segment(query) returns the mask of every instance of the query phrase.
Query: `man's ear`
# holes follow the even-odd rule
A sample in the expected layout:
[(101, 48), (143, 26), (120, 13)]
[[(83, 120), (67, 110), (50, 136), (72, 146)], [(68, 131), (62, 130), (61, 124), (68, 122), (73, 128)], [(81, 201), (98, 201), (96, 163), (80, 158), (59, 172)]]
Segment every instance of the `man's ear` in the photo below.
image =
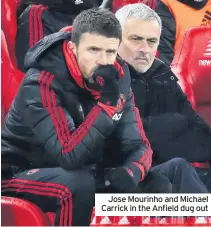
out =
[(72, 51), (75, 55), (75, 57), (77, 52), (76, 49), (76, 44), (71, 41), (69, 41), (68, 44), (68, 48), (72, 50)]

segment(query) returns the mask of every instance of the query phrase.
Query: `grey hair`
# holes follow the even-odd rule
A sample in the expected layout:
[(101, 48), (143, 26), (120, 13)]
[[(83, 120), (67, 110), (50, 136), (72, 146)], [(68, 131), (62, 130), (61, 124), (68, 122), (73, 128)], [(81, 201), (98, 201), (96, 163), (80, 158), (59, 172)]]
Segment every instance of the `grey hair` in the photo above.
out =
[(155, 20), (159, 23), (160, 27), (160, 32), (162, 29), (162, 24), (161, 19), (155, 11), (145, 4), (141, 3), (137, 3), (133, 4), (129, 4), (124, 6), (118, 10), (115, 14), (116, 18), (118, 19), (123, 29), (125, 23), (128, 18), (133, 17), (134, 17), (141, 20), (150, 21)]

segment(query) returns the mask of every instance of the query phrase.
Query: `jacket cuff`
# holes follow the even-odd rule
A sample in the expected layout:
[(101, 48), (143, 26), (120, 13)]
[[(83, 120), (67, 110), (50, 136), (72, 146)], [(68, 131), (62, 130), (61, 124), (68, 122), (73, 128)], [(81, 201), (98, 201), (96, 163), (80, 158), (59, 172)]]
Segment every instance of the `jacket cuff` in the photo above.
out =
[(125, 166), (129, 174), (134, 177), (134, 179), (138, 182), (142, 181), (145, 177), (145, 170), (143, 166), (144, 165), (139, 164), (141, 163), (135, 162), (131, 162), (133, 163), (128, 164)]

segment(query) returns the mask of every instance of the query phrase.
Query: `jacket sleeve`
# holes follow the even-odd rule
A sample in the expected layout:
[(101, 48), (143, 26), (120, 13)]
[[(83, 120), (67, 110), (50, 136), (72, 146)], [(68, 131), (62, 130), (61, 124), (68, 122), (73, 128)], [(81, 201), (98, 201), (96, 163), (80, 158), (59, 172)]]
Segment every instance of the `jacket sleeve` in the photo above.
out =
[(17, 23), (18, 24), (17, 28), (16, 41), (15, 52), (17, 60), (17, 64), (18, 66), (21, 71), (25, 71), (24, 66), (24, 60), (26, 53), (31, 47), (45, 36), (57, 31), (53, 31), (53, 26), (49, 26), (51, 25), (46, 21), (46, 17), (42, 15), (47, 11), (48, 7), (41, 5), (29, 5), (19, 17)]
[(195, 111), (192, 107), (191, 103), (188, 100), (186, 94), (182, 91), (181, 87), (177, 84), (176, 86), (177, 98), (178, 98), (179, 112), (187, 117), (188, 117), (189, 123), (191, 125), (194, 127), (195, 127), (202, 132), (202, 134), (206, 132), (206, 135), (209, 136), (210, 143), (211, 141), (211, 130), (209, 126), (207, 124)]
[(142, 176), (137, 180), (143, 180), (151, 166), (152, 160), (152, 150), (149, 143), (148, 139), (146, 137), (143, 127), (141, 119), (139, 114), (139, 110), (135, 107), (134, 102), (133, 93), (131, 92), (129, 96), (121, 119), (115, 131), (115, 135), (116, 135), (120, 145), (120, 151), (123, 156), (125, 161), (124, 165), (130, 169), (135, 169), (134, 167), (139, 167), (135, 170), (139, 170), (141, 173), (140, 175), (138, 171), (134, 171), (138, 176)]
[(170, 65), (173, 59), (174, 55), (174, 50), (176, 35), (176, 24), (174, 16), (172, 14), (166, 5), (160, 0), (157, 1), (156, 11), (160, 17), (162, 22), (162, 29), (159, 47), (158, 48), (158, 58), (165, 62), (168, 65)]
[[(188, 101), (187, 97), (178, 84), (177, 85), (177, 93), (179, 108), (179, 112), (188, 118), (188, 123), (191, 130), (194, 135), (195, 133), (198, 143), (200, 143), (202, 148), (208, 152), (208, 156), (211, 157), (211, 133), (211, 129), (208, 125), (203, 119), (202, 117), (198, 115), (192, 107), (191, 103)], [(210, 157), (210, 162), (211, 160), (211, 158)]]
[(211, 159), (211, 131), (208, 125), (204, 121), (193, 109), (191, 105), (186, 96), (178, 84), (176, 82), (174, 89), (176, 99), (174, 105), (177, 109), (173, 112), (167, 112), (163, 114), (154, 116), (149, 116), (144, 119), (145, 125), (145, 130), (148, 138), (149, 138), (152, 148), (154, 152), (153, 160), (156, 164), (165, 162), (173, 158), (177, 157), (181, 157), (185, 159), (190, 162), (205, 162)]
[(37, 141), (43, 146), (47, 156), (52, 161), (57, 163), (63, 168), (68, 169), (72, 169), (80, 167), (87, 163), (88, 161), (93, 160), (95, 155), (99, 155), (103, 142), (113, 129), (114, 123), (102, 109), (98, 105), (94, 106), (82, 124), (76, 129), (73, 119), (62, 104), (61, 88), (59, 91), (60, 84), (58, 83), (53, 75), (46, 71), (38, 72), (39, 71), (33, 72), (28, 71), (23, 81), (17, 97), (20, 101), (22, 105), (22, 115), (26, 124), (31, 128)]

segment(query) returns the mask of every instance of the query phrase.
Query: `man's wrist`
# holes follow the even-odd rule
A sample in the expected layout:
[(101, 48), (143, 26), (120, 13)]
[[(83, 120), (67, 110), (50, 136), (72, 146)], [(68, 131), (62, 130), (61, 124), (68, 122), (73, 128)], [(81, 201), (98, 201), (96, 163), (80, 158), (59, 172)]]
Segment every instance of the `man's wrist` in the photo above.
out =
[(145, 176), (144, 175), (144, 168), (140, 163), (136, 162), (132, 162), (132, 163), (127, 164), (125, 167), (128, 173), (133, 177), (134, 177), (135, 181), (137, 181), (138, 182), (143, 180)]

